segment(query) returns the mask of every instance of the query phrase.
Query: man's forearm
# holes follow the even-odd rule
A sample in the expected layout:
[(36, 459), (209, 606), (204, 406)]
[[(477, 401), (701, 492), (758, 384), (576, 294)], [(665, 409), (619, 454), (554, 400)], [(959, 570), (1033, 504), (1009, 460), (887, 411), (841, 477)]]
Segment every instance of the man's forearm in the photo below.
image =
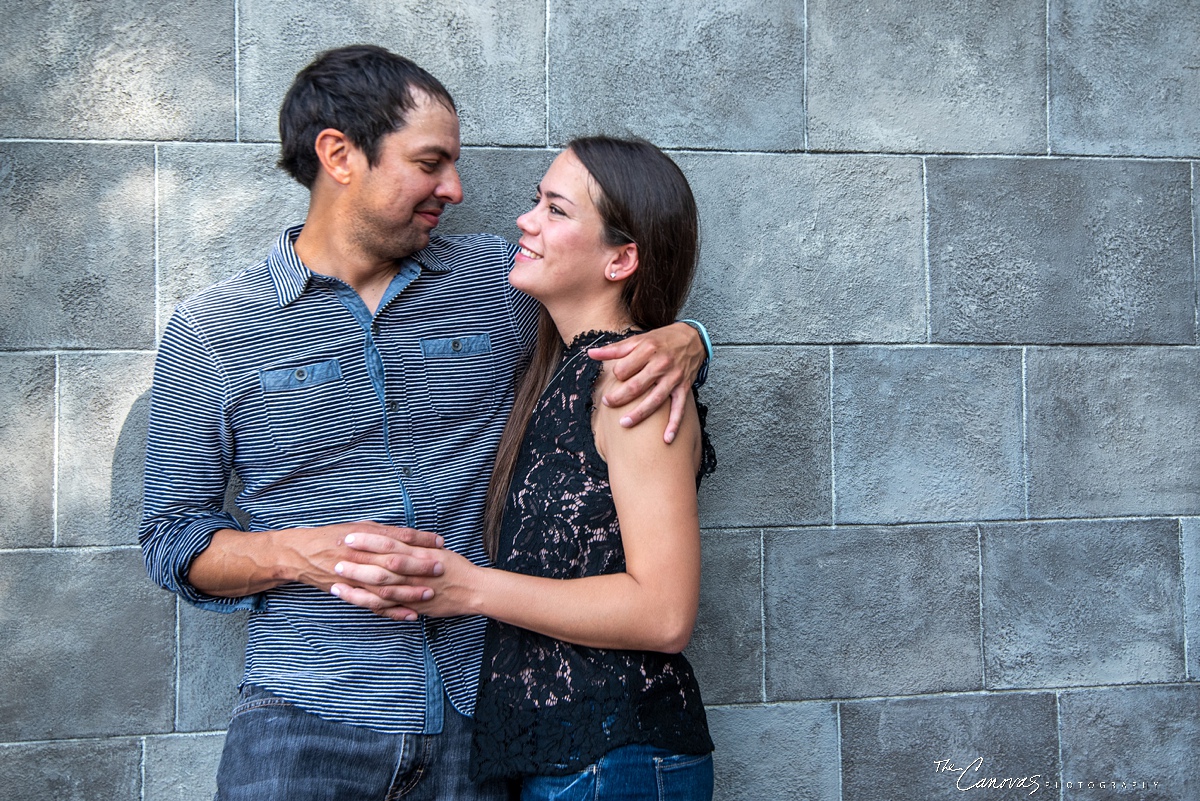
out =
[(289, 576), (286, 567), (282, 562), (274, 541), (276, 532), (246, 532), (229, 529), (222, 529), (214, 533), (210, 545), (195, 558), (187, 574), (187, 581), (198, 591), (213, 596), (230, 598), (247, 596), (259, 593), (295, 579)]

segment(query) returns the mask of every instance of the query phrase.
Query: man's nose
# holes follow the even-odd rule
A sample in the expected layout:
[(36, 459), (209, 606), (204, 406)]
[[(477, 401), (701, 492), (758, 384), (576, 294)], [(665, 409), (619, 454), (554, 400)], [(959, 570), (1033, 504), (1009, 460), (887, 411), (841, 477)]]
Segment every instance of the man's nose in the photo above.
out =
[(438, 187), (437, 196), (445, 202), (449, 204), (457, 204), (462, 202), (463, 198), (463, 191), (460, 177), (455, 166), (451, 165), (443, 180)]

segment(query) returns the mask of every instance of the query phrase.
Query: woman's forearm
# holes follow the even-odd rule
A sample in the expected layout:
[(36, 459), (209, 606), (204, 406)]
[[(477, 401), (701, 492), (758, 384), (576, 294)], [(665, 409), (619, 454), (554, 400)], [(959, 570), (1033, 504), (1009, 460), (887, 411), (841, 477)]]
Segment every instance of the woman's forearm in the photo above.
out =
[[(680, 652), (690, 639), (698, 605), (698, 594), (662, 586), (663, 582), (643, 583), (628, 572), (565, 580), (529, 576), (491, 568), (476, 568), (466, 595), (471, 612), (562, 640), (590, 647)], [(682, 585), (698, 585), (698, 576), (693, 582), (681, 581)]]

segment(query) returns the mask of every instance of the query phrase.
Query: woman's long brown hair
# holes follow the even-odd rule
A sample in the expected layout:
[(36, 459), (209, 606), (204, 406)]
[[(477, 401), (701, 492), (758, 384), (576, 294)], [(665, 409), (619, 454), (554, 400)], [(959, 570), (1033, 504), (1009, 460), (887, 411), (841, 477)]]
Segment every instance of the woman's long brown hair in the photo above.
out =
[[(572, 140), (567, 146), (587, 170), (593, 182), (593, 200), (603, 221), (605, 242), (610, 246), (637, 243), (639, 267), (625, 282), (621, 296), (636, 327), (647, 330), (673, 323), (690, 289), (699, 253), (699, 218), (694, 198), (682, 171), (666, 154), (645, 140), (589, 137)], [(529, 419), (538, 400), (553, 377), (561, 358), (563, 342), (552, 319), (543, 307), (540, 314), (533, 358), (518, 381), (513, 408), (503, 431), (487, 495), (484, 540), (488, 555), (496, 560), (505, 504)]]

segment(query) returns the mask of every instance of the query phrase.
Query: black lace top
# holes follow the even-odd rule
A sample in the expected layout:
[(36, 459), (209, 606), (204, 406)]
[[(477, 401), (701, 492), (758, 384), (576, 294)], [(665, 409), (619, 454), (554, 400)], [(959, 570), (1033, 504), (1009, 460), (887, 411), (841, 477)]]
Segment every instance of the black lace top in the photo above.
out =
[[(649, 744), (681, 753), (703, 754), (712, 750), (699, 690), (688, 661), (680, 654), (590, 648), (571, 644), (491, 620), (487, 632), (470, 767), (471, 777), (477, 780), (533, 774), (565, 774), (581, 770), (612, 749), (629, 744)], [(560, 368), (534, 408), (515, 469), (502, 522), (497, 566), (509, 571), (563, 579), (624, 572), (625, 559), (606, 466), (595, 447), (591, 422), (593, 387), (603, 365), (587, 356), (586, 349), (620, 340), (625, 334), (588, 332), (565, 349)], [(703, 475), (715, 465), (711, 446), (705, 436)]]

